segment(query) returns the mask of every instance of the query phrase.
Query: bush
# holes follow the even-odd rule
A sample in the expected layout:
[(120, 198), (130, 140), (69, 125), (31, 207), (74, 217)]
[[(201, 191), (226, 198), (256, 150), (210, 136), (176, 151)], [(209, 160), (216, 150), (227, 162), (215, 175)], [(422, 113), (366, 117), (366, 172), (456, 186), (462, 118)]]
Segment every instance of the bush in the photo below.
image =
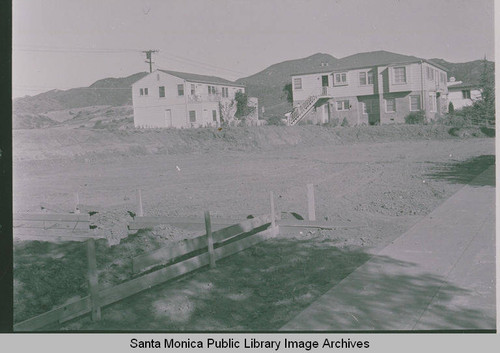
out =
[(423, 111), (419, 111), (417, 112), (412, 112), (405, 117), (405, 123), (408, 124), (424, 124), (425, 122), (425, 114)]
[(341, 124), (342, 127), (348, 127), (349, 125), (349, 123), (346, 117), (345, 116)]

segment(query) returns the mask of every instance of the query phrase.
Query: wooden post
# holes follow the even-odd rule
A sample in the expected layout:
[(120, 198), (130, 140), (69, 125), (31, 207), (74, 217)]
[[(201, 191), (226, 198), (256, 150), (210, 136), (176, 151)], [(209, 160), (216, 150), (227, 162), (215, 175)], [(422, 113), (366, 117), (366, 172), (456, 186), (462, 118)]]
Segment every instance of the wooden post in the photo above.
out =
[(139, 189), (137, 189), (137, 205), (138, 203), (137, 216), (139, 217), (143, 217), (143, 210), (142, 199), (141, 190)]
[(308, 208), (308, 218), (311, 222), (316, 220), (315, 209), (314, 190), (314, 188), (313, 184), (307, 184), (307, 188)]
[(205, 211), (205, 222), (208, 247), (209, 256), (210, 262), (210, 268), (214, 268), (216, 267), (215, 260), (215, 255), (213, 245), (213, 239), (211, 229), (211, 224), (210, 215), (209, 211)]
[(75, 194), (75, 214), (80, 214), (79, 205), (80, 204), (79, 199), (79, 195), (77, 191)]
[(93, 238), (89, 238), (87, 242), (88, 271), (88, 277), (90, 293), (91, 303), (91, 316), (93, 321), (99, 321), (101, 318), (101, 312), (99, 304), (98, 274), (97, 273), (96, 263), (95, 246), (95, 241)]
[(276, 224), (275, 215), (274, 197), (273, 191), (270, 191), (270, 195), (271, 211), (271, 227), (274, 228)]

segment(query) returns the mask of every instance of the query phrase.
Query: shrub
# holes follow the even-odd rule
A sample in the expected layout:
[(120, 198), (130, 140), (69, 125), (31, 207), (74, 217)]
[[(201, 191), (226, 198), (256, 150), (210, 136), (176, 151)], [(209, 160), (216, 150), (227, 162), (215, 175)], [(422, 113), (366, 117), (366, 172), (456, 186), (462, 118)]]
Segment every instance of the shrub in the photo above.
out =
[(346, 117), (345, 116), (341, 124), (342, 127), (348, 127), (349, 125), (349, 123)]
[(405, 118), (405, 123), (408, 124), (424, 124), (425, 122), (425, 114), (423, 111), (420, 111), (416, 112), (412, 112), (408, 114)]

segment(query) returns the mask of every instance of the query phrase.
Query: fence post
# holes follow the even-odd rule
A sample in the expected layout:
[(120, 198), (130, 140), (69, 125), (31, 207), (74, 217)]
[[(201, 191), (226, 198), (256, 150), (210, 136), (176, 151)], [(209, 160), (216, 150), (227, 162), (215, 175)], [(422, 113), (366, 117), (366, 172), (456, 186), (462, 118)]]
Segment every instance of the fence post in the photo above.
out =
[(209, 256), (210, 262), (210, 268), (215, 268), (216, 266), (215, 259), (215, 255), (213, 245), (213, 239), (211, 229), (211, 224), (210, 215), (209, 211), (205, 211), (205, 222), (208, 247)]
[(276, 224), (275, 215), (274, 197), (273, 191), (270, 191), (270, 196), (271, 214), (271, 227), (274, 228)]
[(313, 184), (307, 184), (307, 188), (308, 208), (308, 217), (310, 221), (316, 221), (315, 208), (314, 192), (314, 188)]
[(137, 211), (137, 216), (139, 217), (143, 217), (143, 210), (142, 199), (141, 190), (139, 189), (137, 189), (137, 202), (138, 206)]
[(80, 204), (79, 199), (79, 195), (77, 191), (75, 194), (75, 214), (80, 214), (79, 205)]
[(99, 321), (101, 318), (101, 310), (99, 304), (98, 276), (97, 271), (96, 265), (95, 242), (94, 238), (89, 238), (87, 242), (88, 271), (88, 277), (90, 293), (91, 303), (91, 316), (93, 321)]

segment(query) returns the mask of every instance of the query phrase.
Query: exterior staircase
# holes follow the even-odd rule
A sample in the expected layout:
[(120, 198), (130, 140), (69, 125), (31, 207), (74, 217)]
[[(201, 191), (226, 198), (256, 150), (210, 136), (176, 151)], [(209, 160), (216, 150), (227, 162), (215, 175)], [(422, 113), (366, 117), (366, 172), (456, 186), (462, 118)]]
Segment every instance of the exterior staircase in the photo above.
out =
[(328, 91), (328, 87), (322, 87), (321, 91), (317, 94), (313, 94), (310, 96), (293, 110), (288, 119), (288, 125), (291, 126), (295, 125), (303, 119), (311, 110), (315, 105), (317, 101), (323, 98), (332, 98)]

